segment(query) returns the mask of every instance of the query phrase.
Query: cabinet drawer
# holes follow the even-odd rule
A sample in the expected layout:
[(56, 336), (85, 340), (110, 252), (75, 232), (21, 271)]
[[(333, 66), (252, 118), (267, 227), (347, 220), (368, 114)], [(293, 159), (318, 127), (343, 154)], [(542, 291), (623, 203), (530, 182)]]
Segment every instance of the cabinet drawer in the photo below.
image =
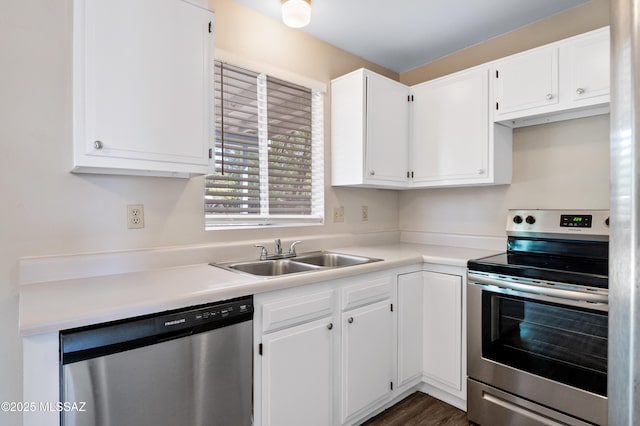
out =
[(310, 321), (327, 316), (332, 315), (333, 297), (333, 290), (327, 290), (321, 292), (265, 303), (262, 308), (262, 332), (268, 332)]
[(374, 279), (364, 280), (359, 283), (347, 286), (342, 289), (342, 298), (341, 309), (344, 311), (386, 299), (392, 298), (392, 288), (393, 281), (391, 275)]

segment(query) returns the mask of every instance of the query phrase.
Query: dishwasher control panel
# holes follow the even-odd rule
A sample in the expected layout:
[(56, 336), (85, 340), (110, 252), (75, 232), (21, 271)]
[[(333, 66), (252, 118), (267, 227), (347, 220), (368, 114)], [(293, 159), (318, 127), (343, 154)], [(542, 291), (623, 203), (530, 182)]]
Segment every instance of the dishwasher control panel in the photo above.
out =
[(229, 321), (243, 317), (252, 316), (253, 312), (253, 303), (251, 298), (244, 298), (239, 300), (226, 301), (172, 314), (169, 314), (156, 318), (156, 332), (163, 333), (199, 326), (210, 325), (216, 328), (214, 323), (221, 322), (220, 326), (224, 326)]

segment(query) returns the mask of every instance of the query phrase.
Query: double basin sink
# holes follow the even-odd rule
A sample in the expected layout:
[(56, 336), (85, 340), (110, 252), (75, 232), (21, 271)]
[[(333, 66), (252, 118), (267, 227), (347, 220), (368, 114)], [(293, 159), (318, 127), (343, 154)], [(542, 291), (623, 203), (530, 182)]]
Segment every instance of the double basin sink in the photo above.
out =
[(295, 273), (309, 272), (364, 264), (381, 261), (381, 259), (323, 251), (319, 251), (300, 254), (294, 257), (284, 259), (262, 260), (234, 262), (220, 263), (214, 263), (211, 265), (234, 271), (246, 273), (253, 275), (271, 277)]

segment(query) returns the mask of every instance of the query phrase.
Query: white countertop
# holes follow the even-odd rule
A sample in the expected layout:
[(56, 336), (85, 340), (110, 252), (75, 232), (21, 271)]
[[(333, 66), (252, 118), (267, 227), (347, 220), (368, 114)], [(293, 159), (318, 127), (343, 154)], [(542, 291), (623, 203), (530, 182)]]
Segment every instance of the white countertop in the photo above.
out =
[(467, 260), (496, 254), (497, 251), (445, 246), (400, 243), (383, 245), (338, 247), (330, 249), (335, 252), (381, 258), (385, 261), (360, 265), (268, 278), (256, 277), (202, 264), (148, 270), (137, 272), (53, 281), (24, 285), (20, 288), (20, 331), (23, 336), (46, 333), (125, 318), (242, 296), (340, 278), (415, 264), (430, 263), (453, 266), (466, 267)]

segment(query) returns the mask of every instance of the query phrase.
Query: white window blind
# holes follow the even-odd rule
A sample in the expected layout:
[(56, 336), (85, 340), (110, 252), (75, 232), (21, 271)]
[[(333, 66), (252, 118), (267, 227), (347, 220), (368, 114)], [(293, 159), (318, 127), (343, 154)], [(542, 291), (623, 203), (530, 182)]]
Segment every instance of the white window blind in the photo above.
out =
[(323, 146), (323, 97), (321, 93), (281, 80), (216, 60), (215, 69), (216, 137), (215, 146), (215, 173), (205, 178), (205, 211), (207, 227), (285, 225), (322, 223), (324, 207)]

